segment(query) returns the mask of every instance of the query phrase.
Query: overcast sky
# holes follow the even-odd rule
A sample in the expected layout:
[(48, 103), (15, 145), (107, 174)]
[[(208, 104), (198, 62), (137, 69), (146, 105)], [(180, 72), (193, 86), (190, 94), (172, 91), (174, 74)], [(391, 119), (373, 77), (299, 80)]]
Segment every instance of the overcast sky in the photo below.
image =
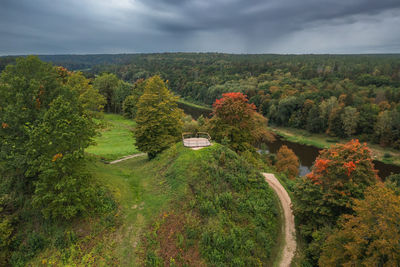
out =
[(0, 55), (31, 54), (82, 54), (107, 53), (175, 52), (271, 53), (400, 53), (400, 0), (0, 0)]

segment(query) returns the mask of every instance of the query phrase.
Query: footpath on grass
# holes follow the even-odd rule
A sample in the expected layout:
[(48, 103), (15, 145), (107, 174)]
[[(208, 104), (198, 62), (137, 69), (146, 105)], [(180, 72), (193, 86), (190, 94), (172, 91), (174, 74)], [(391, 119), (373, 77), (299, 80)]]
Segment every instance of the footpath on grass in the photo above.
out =
[(140, 154), (135, 154), (126, 156), (120, 159), (115, 160), (110, 162), (107, 163), (109, 164), (113, 164), (126, 160), (137, 157), (141, 156), (145, 156), (147, 154), (145, 153), (138, 153)]
[(282, 267), (289, 267), (294, 256), (296, 249), (296, 240), (295, 229), (294, 216), (291, 209), (291, 200), (287, 192), (284, 188), (276, 178), (274, 174), (268, 173), (262, 173), (265, 178), (265, 180), (277, 194), (281, 203), (284, 213), (284, 224), (285, 244), (281, 258), (279, 266)]

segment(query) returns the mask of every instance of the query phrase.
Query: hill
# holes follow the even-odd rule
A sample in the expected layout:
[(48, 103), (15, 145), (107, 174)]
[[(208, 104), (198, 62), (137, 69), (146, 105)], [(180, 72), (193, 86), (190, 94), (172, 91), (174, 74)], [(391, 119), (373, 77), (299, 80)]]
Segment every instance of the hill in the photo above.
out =
[[(105, 164), (100, 161), (102, 150), (90, 149), (97, 154), (88, 163), (89, 170), (96, 179), (109, 193), (109, 209), (95, 218), (85, 218), (58, 226), (31, 226), (34, 236), (39, 236), (42, 245), (30, 254), (34, 257), (28, 262), (35, 266), (43, 264), (58, 265), (130, 266), (136, 265), (159, 266), (188, 265), (193, 266), (220, 265), (253, 266), (263, 263), (269, 266), (275, 261), (281, 245), (278, 241), (281, 228), (278, 201), (272, 190), (257, 171), (238, 155), (224, 146), (218, 144), (196, 151), (185, 148), (182, 143), (178, 143), (149, 162), (146, 157), (137, 157), (115, 164)], [(126, 124), (122, 118), (117, 116), (106, 116), (107, 123), (113, 125), (112, 131), (117, 131), (119, 127), (126, 129)], [(101, 138), (109, 138), (107, 127), (97, 139), (101, 147)]]
[(164, 161), (167, 154), (170, 162), (165, 171), (165, 180), (174, 196), (169, 205), (169, 209), (164, 211), (152, 225), (143, 238), (144, 250), (141, 257), (146, 265), (173, 264), (194, 266), (211, 265), (253, 266), (263, 263), (272, 263), (279, 231), (277, 200), (273, 192), (265, 182), (262, 176), (243, 159), (232, 151), (221, 145), (216, 144), (211, 147), (196, 151), (184, 148), (179, 143), (158, 160)]

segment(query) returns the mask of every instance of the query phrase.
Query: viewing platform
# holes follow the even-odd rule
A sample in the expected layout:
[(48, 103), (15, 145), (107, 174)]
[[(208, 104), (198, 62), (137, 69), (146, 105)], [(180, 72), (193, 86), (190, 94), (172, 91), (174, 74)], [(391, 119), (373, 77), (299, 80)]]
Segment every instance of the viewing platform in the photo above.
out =
[(199, 132), (195, 134), (193, 133), (182, 133), (183, 146), (187, 147), (195, 149), (196, 148), (200, 148), (204, 147), (211, 146), (211, 138), (209, 134), (205, 132)]

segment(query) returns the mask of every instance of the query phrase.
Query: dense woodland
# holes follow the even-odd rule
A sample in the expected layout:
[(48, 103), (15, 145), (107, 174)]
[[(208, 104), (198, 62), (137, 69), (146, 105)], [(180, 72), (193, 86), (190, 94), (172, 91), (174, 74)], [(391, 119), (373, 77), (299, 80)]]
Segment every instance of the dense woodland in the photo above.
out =
[[(140, 79), (144, 79), (156, 74), (167, 80), (169, 88), (182, 97), (192, 102), (210, 105), (225, 92), (241, 92), (248, 96), (250, 102), (255, 104), (260, 112), (269, 119), (271, 125), (285, 126), (307, 130), (311, 133), (325, 133), (334, 137), (356, 137), (363, 141), (371, 141), (384, 146), (390, 146), (400, 149), (400, 55), (245, 55), (238, 55), (207, 53), (201, 54), (179, 53), (156, 54), (106, 55), (74, 56), (41, 56), (44, 60), (53, 62), (73, 70), (82, 69), (88, 78), (106, 72), (113, 73), (124, 81), (133, 83)], [(123, 92), (116, 90), (113, 99), (121, 104), (124, 97)], [(114, 105), (115, 111), (123, 110), (118, 105)], [(11, 58), (2, 58), (1, 61), (9, 62)]]
[[(337, 137), (356, 137), (399, 149), (400, 121), (400, 55), (308, 56), (198, 54), (151, 54), (140, 55), (42, 56), (44, 60), (54, 61), (56, 66), (44, 62), (35, 57), (0, 59), (0, 66), (10, 63), (2, 72), (0, 78), (0, 265), (129, 265), (133, 262), (145, 266), (223, 265), (234, 266), (272, 266), (280, 248), (280, 218), (277, 199), (260, 174), (261, 170), (275, 173), (292, 198), (300, 247), (296, 254), (295, 263), (301, 266), (395, 266), (400, 265), (400, 208), (400, 174), (392, 175), (383, 183), (374, 168), (370, 148), (355, 139), (344, 144), (336, 144), (322, 151), (307, 176), (298, 177), (299, 162), (295, 154), (284, 145), (276, 155), (258, 153), (254, 145), (274, 138), (267, 128), (268, 123), (304, 129)], [(197, 151), (186, 149), (179, 143), (181, 131), (208, 131), (219, 144)], [(172, 91), (188, 100), (205, 105), (213, 104), (212, 117), (194, 120), (177, 107), (178, 99)], [(118, 159), (118, 144), (122, 142), (148, 154), (148, 158), (140, 157), (128, 160), (120, 165), (103, 164), (106, 158)], [(106, 154), (93, 141), (109, 145), (114, 155)]]

